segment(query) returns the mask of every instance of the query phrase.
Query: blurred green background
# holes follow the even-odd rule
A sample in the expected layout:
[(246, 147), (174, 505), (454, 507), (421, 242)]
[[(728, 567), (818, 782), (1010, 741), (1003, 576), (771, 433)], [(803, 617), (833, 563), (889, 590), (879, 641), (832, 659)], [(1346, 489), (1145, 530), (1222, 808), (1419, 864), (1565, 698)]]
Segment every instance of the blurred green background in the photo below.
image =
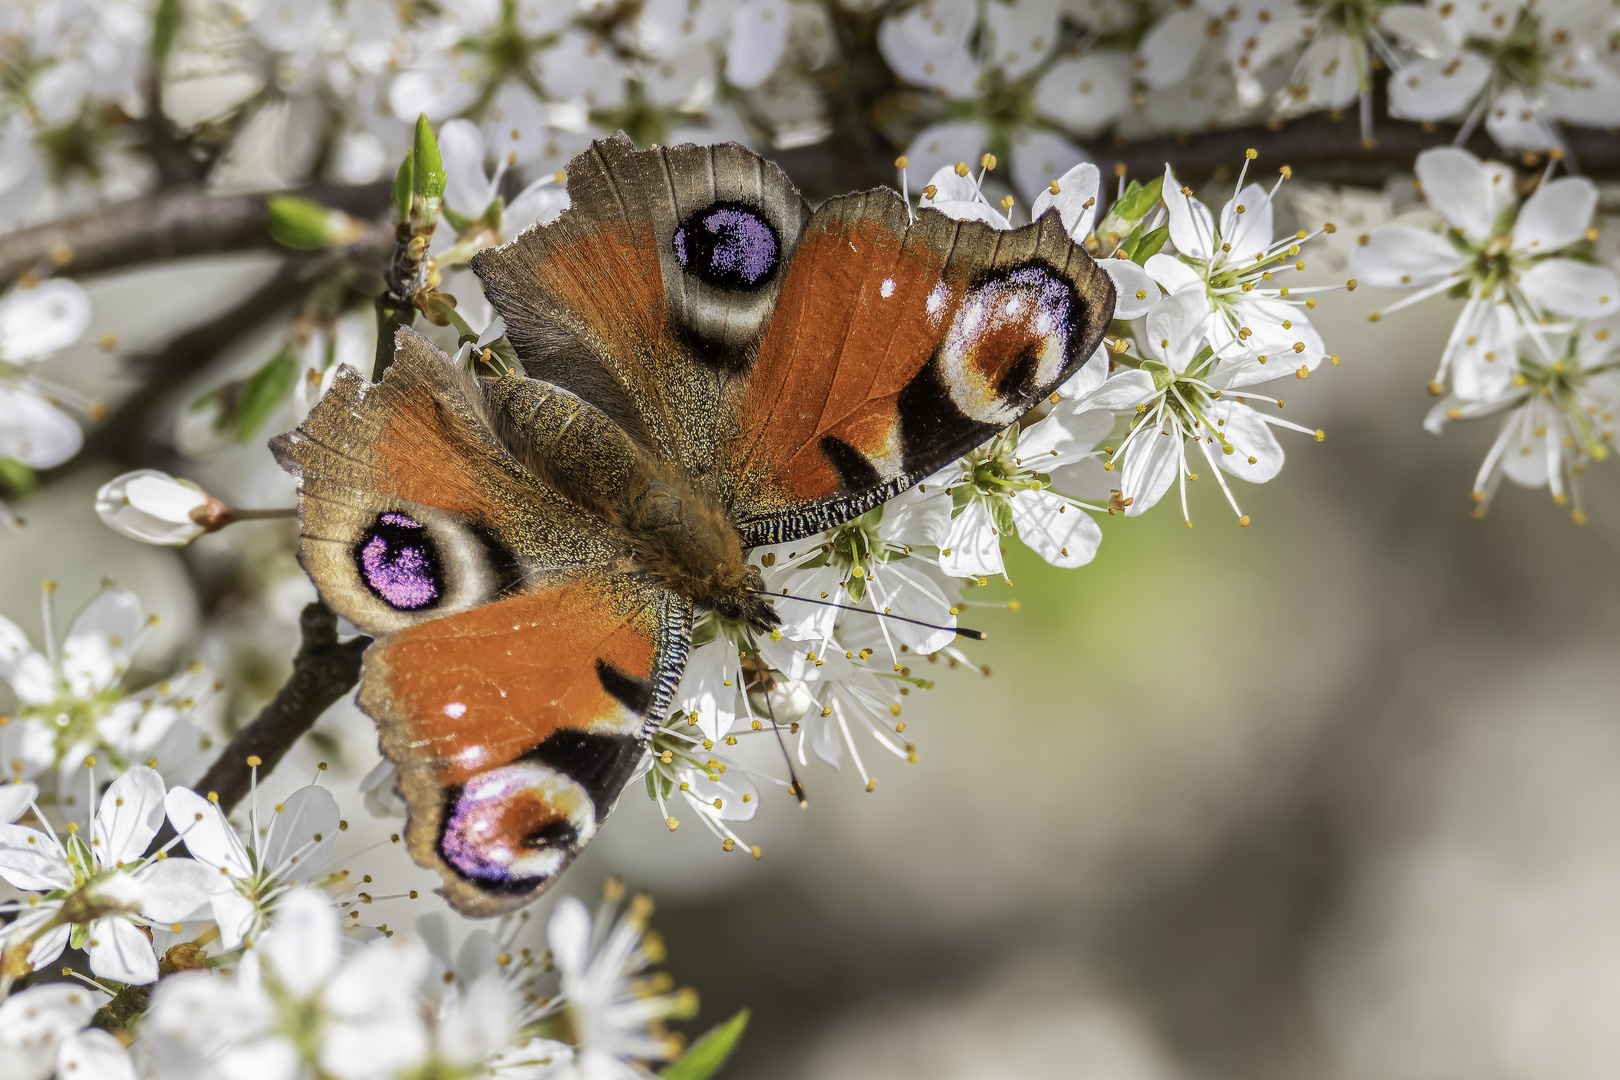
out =
[[(1443, 299), (1372, 326), (1365, 313), (1386, 299), (1362, 291), (1325, 297), (1316, 321), (1344, 362), (1285, 390), (1288, 417), (1327, 430), (1326, 442), (1283, 434), (1288, 466), (1266, 487), (1235, 486), (1254, 525), (1240, 530), (1210, 479), (1193, 483), (1191, 531), (1171, 497), (1142, 519), (1106, 519), (1099, 558), (1079, 571), (1057, 571), (1024, 554), (1011, 559), (1012, 590), (995, 582), (972, 598), (1021, 606), (970, 611), (991, 638), (972, 650), (994, 672), (948, 671), (907, 710), (918, 765), (862, 747), (879, 786), (811, 764), (808, 810), (772, 796), (742, 833), (765, 857), (728, 856), (695, 822), (672, 836), (636, 787), (562, 888), (589, 895), (613, 872), (657, 894), (671, 972), (704, 995), (696, 1031), (747, 1004), (756, 1020), (727, 1076), (814, 1080), (838, 1077), (1316, 1078), (1609, 1077), (1620, 1052), (1620, 762), (1614, 557), (1620, 502), (1608, 465), (1587, 478), (1592, 523), (1578, 527), (1541, 492), (1503, 491), (1487, 520), (1470, 520), (1467, 493), (1494, 428), (1456, 428), (1440, 440), (1422, 432), (1426, 384), (1453, 313)], [(296, 639), (292, 619), (310, 593), (288, 558), (285, 526), (239, 526), (184, 553), (141, 547), (105, 531), (89, 507), (92, 490), (118, 466), (85, 459), (19, 506), (29, 527), (0, 538), (0, 610), (38, 637), (38, 579), (58, 578), (66, 616), (108, 575), (137, 590), (166, 620), (140, 659), (149, 678), (196, 650), (232, 672), (239, 716), (275, 687)], [(91, 283), (98, 323), (134, 349), (208, 315), (213, 296), (242, 295), (271, 265), (255, 257), (173, 267), (144, 277)], [(377, 759), (368, 720), (340, 704), (267, 786), (270, 795), (306, 782), (317, 759), (329, 759), (356, 845), (397, 826), (362, 811), (354, 785)], [(291, 489), (257, 443), (202, 466), (165, 458), (166, 427), (143, 452), (250, 506), (291, 501)], [(46, 373), (117, 399), (119, 362), (86, 344), (57, 358)], [(396, 847), (365, 856), (380, 891), (429, 884)], [(208, 380), (262, 361), (277, 341), (274, 326), (211, 369)], [(403, 927), (432, 901), (379, 905), (376, 917)], [(206, 384), (176, 388), (173, 409)]]

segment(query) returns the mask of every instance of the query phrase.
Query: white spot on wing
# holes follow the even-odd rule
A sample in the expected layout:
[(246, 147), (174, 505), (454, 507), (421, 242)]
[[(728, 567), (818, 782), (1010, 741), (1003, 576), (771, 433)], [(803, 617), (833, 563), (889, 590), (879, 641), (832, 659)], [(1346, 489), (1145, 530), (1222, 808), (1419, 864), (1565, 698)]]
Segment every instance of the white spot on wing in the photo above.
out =
[(885, 298), (892, 296), (895, 290), (895, 281), (891, 278), (886, 278), (882, 283), (880, 287), (880, 295)]
[(458, 719), (466, 713), (467, 707), (464, 703), (456, 702), (445, 704), (443, 711), (445, 715), (453, 719)]

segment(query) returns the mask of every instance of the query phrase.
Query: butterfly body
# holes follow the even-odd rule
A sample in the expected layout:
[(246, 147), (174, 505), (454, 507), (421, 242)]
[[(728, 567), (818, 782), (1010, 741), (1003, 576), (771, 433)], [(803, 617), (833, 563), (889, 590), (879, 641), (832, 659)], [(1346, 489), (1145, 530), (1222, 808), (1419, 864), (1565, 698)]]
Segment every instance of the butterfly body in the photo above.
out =
[(403, 330), (387, 377), (375, 385), (345, 373), (297, 430), (271, 444), (280, 461), (300, 478), (301, 560), (329, 604), (378, 640), (367, 650), (359, 703), (378, 723), (383, 751), (399, 769), (413, 857), (440, 872), (445, 896), (465, 914), (494, 915), (529, 902), (558, 876), (603, 821), (669, 707), (686, 660), (694, 615), (707, 610), (763, 633), (778, 622), (749, 549), (811, 535), (860, 515), (953, 460), (1033, 407), (1093, 354), (1113, 312), (1112, 285), (1052, 214), (1012, 233), (923, 210), (913, 224), (899, 195), (882, 190), (831, 200), (813, 214), (782, 173), (739, 145), (635, 149), (621, 136), (599, 142), (569, 165), (570, 210), (473, 261), (526, 372), (481, 382), (416, 335)]

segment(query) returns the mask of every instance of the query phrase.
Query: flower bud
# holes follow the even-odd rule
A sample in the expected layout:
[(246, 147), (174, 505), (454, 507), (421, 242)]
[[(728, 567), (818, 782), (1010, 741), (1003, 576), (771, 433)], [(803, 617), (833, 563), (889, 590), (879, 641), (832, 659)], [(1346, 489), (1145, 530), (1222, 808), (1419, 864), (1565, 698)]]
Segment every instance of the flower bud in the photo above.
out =
[(124, 474), (102, 486), (96, 496), (96, 512), (109, 527), (130, 538), (151, 544), (185, 546), (210, 529), (210, 523), (224, 514), (225, 506), (191, 482), (177, 479), (163, 472), (147, 469)]
[(353, 244), (362, 234), (362, 230), (356, 221), (341, 211), (330, 209), (312, 200), (294, 196), (277, 196), (268, 201), (268, 231), (278, 243), (295, 250), (316, 250)]

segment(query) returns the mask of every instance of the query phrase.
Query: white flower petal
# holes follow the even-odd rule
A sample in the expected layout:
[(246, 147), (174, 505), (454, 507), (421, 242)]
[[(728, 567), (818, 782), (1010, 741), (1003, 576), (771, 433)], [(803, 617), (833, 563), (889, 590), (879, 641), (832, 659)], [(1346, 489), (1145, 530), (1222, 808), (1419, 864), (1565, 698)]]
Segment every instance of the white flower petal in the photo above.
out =
[(1446, 238), (1427, 231), (1404, 226), (1390, 226), (1371, 232), (1365, 245), (1356, 246), (1352, 254), (1351, 268), (1359, 283), (1382, 288), (1416, 288), (1442, 280), (1465, 265), (1468, 260)]
[[(41, 933), (33, 942), (28, 955), (28, 961), (33, 970), (43, 970), (60, 956), (70, 941), (72, 929), (72, 925), (64, 924)], [(19, 919), (17, 924), (13, 924), (13, 929), (23, 921)]]
[(108, 1032), (95, 1028), (88, 1028), (75, 1034), (65, 1041), (59, 1053), (57, 1064), (57, 1076), (63, 1080), (79, 1077), (96, 1080), (137, 1080), (134, 1065), (128, 1052), (118, 1040)]
[(1130, 57), (1120, 52), (1101, 51), (1089, 53), (1078, 59), (1066, 59), (1054, 64), (1035, 85), (1034, 98), (1037, 110), (1067, 129), (1085, 136), (1105, 128), (1125, 112), (1130, 103)]
[(24, 632), (8, 619), (0, 616), (0, 678), (10, 684), (19, 701), (28, 704), (48, 704), (56, 699), (55, 677), (47, 659), (34, 651)]
[(122, 918), (112, 917), (97, 920), (89, 925), (89, 944), (88, 953), (91, 970), (98, 976), (120, 982), (141, 985), (155, 982), (159, 975), (157, 960), (152, 943), (134, 924)]
[(23, 990), (0, 1002), (0, 1055), (4, 1056), (7, 1080), (45, 1080), (56, 1066), (59, 1047), (88, 1024), (101, 1001), (84, 987), (68, 982), (55, 982)]
[(62, 646), (62, 672), (74, 697), (88, 698), (112, 686), (127, 669), (144, 622), (138, 597), (127, 589), (107, 588), (91, 600), (75, 619)]
[(223, 868), (234, 878), (251, 878), (253, 874), (252, 862), (240, 839), (218, 806), (187, 788), (175, 787), (165, 795), (165, 807), (169, 821), (195, 859), (216, 870)]
[(1511, 87), (1495, 96), (1486, 115), (1485, 126), (1492, 138), (1505, 149), (1545, 151), (1560, 147), (1563, 141), (1556, 130), (1555, 119), (1545, 105), (1545, 101), (1539, 94), (1530, 98), (1519, 87)]
[[(532, 225), (550, 223), (572, 204), (566, 189), (551, 178), (543, 178), (531, 184), (516, 196), (503, 214), (502, 229), (508, 237), (514, 237)], [(489, 343), (481, 340), (481, 344)]]
[(1163, 180), (1162, 197), (1168, 212), (1169, 237), (1178, 252), (1191, 258), (1207, 261), (1214, 258), (1216, 252), (1214, 222), (1207, 208), (1200, 202), (1182, 190), (1182, 187), (1167, 164)]
[(26, 782), (0, 783), (0, 824), (9, 824), (14, 822), (26, 812), (39, 793), (36, 784)]
[(1047, 209), (1056, 207), (1065, 231), (1079, 244), (1092, 230), (1096, 213), (1100, 181), (1100, 174), (1096, 166), (1088, 162), (1080, 162), (1057, 178), (1060, 193), (1053, 195), (1048, 187), (1040, 192), (1032, 204), (1031, 220), (1038, 219)]
[(1472, 241), (1482, 243), (1492, 236), (1497, 213), (1497, 197), (1493, 191), (1493, 175), (1472, 153), (1452, 147), (1439, 147), (1423, 151), (1416, 159), (1415, 169), (1426, 200)]
[(36, 469), (52, 468), (72, 458), (82, 448), (83, 434), (77, 422), (29, 385), (14, 387), (0, 386), (0, 456), (9, 457)]
[(1466, 53), (1444, 60), (1419, 59), (1392, 73), (1388, 83), (1391, 115), (1411, 120), (1444, 120), (1461, 114), (1485, 87), (1492, 71), (1489, 62), (1472, 53)]
[(30, 289), (17, 289), (0, 301), (0, 360), (19, 365), (37, 362), (78, 341), (87, 329), (91, 318), (91, 303), (83, 288), (67, 278), (52, 278)]
[[(1143, 271), (1168, 293), (1175, 293), (1187, 288), (1201, 288), (1203, 284), (1202, 275), (1190, 265), (1173, 255), (1161, 252), (1150, 256), (1143, 266)], [(1146, 301), (1149, 305), (1159, 297), (1150, 290)]]
[(1218, 425), (1221, 433), (1234, 448), (1234, 453), (1227, 455), (1219, 445), (1209, 445), (1210, 454), (1224, 471), (1253, 483), (1264, 483), (1275, 477), (1284, 463), (1283, 451), (1271, 429), (1254, 409), (1235, 402), (1215, 402), (1204, 412), (1207, 418)]
[(95, 507), (103, 522), (116, 531), (142, 542), (171, 545), (186, 545), (204, 532), (203, 528), (190, 516), (193, 511), (207, 504), (209, 496), (194, 485), (185, 484), (160, 471), (147, 469), (124, 474), (103, 485), (96, 494)]
[(95, 854), (101, 866), (114, 866), (139, 860), (163, 823), (165, 790), (162, 778), (155, 770), (145, 766), (134, 766), (113, 781), (102, 797), (94, 821)]
[(212, 916), (219, 929), (221, 947), (227, 951), (242, 947), (257, 915), (257, 907), (252, 901), (235, 891), (214, 895), (210, 900)]
[(1453, 28), (1430, 8), (1420, 5), (1399, 4), (1380, 11), (1379, 22), (1381, 26), (1396, 35), (1425, 58), (1449, 58), (1456, 54), (1458, 38), (1454, 37)]
[(444, 203), (465, 217), (477, 219), (497, 194), (496, 187), (485, 170), (485, 141), (476, 125), (466, 119), (455, 119), (444, 122), (437, 136), (446, 177)]
[(1012, 515), (1021, 541), (1052, 565), (1065, 568), (1078, 567), (1091, 561), (1102, 538), (1101, 529), (1090, 515), (1056, 494), (1046, 491), (1024, 491), (1011, 500)]
[(1055, 178), (1072, 173), (1088, 161), (1088, 153), (1067, 139), (1053, 133), (1034, 129), (1019, 129), (1011, 139), (1009, 170), (1010, 179), (1019, 196), (1032, 204), (1044, 193), (1049, 195), (1049, 184)]
[(1546, 260), (1533, 267), (1520, 278), (1519, 287), (1532, 302), (1555, 314), (1578, 318), (1600, 318), (1620, 311), (1620, 280), (1609, 267), (1560, 258)]
[(941, 549), (940, 565), (946, 574), (955, 577), (977, 577), (1003, 574), (1004, 565), (1000, 549), (1001, 537), (995, 532), (988, 506), (984, 499), (975, 497), (953, 520)]
[(1084, 397), (1091, 394), (1101, 387), (1108, 376), (1110, 364), (1109, 351), (1105, 343), (1100, 343), (1093, 353), (1069, 379), (1059, 387), (1057, 392), (1063, 399), (1074, 399)]
[(785, 0), (747, 0), (732, 13), (730, 39), (727, 49), (726, 79), (733, 85), (745, 89), (759, 87), (774, 72), (784, 54), (791, 21), (791, 12)]
[(1140, 345), (1151, 355), (1161, 360), (1177, 373), (1182, 372), (1201, 349), (1208, 334), (1211, 321), (1208, 299), (1203, 287), (1199, 285), (1158, 299), (1148, 313)]
[(1136, 52), (1135, 76), (1152, 88), (1161, 89), (1173, 86), (1186, 78), (1208, 37), (1209, 15), (1194, 6), (1176, 10), (1156, 21), (1141, 40)]
[(939, 546), (949, 529), (952, 501), (947, 491), (941, 486), (926, 483), (907, 490), (885, 505), (880, 535), (889, 540), (906, 545)]
[(1223, 242), (1230, 245), (1231, 251), (1225, 254), (1224, 263), (1241, 265), (1256, 260), (1269, 248), (1273, 237), (1273, 209), (1266, 190), (1258, 184), (1251, 183), (1231, 199), (1223, 209), (1221, 217), (1221, 234)]
[(570, 896), (559, 900), (547, 925), (547, 941), (552, 951), (555, 964), (559, 971), (576, 976), (585, 970), (590, 951), (591, 919), (585, 907), (577, 898)]
[(168, 924), (190, 921), (203, 909), (209, 906), (214, 896), (233, 889), (228, 878), (216, 869), (189, 858), (174, 857), (155, 861), (138, 876), (144, 897), (140, 913), (157, 923)]
[(340, 928), (337, 914), (325, 895), (306, 888), (289, 891), (276, 908), (274, 923), (257, 944), (256, 951), (290, 993), (298, 997), (307, 997), (325, 982), (337, 968), (341, 954)]
[[(956, 617), (950, 612), (951, 604), (937, 584), (925, 575), (914, 571), (906, 563), (897, 560), (886, 563), (874, 570), (868, 582), (871, 597), (877, 601), (874, 610), (890, 613), (901, 618), (887, 621), (885, 625), (892, 640), (924, 655), (943, 648), (954, 640)], [(934, 625), (930, 627), (899, 620), (910, 619)]]
[(1583, 177), (1563, 177), (1544, 182), (1521, 207), (1512, 231), (1512, 248), (1516, 252), (1534, 255), (1550, 254), (1581, 241), (1596, 209), (1598, 192), (1592, 181)]
[(984, 35), (988, 64), (1001, 68), (1005, 78), (1012, 81), (1037, 68), (1058, 43), (1060, 10), (1057, 4), (1033, 2), (991, 4), (985, 10)]
[(304, 882), (325, 868), (339, 830), (340, 814), (336, 800), (328, 790), (318, 785), (309, 785), (292, 793), (283, 803), (283, 810), (275, 814), (263, 854), (263, 867), (283, 881)]
[(927, 127), (915, 137), (907, 147), (908, 176), (921, 177), (932, 177), (939, 169), (954, 166), (957, 162), (976, 163), (989, 141), (989, 133), (982, 125), (972, 122), (948, 122)]
[(1158, 502), (1176, 478), (1181, 461), (1181, 438), (1172, 425), (1139, 433), (1131, 445), (1120, 477), (1122, 495), (1133, 500), (1126, 511), (1126, 516), (1139, 516)]
[(1095, 409), (1104, 409), (1117, 411), (1132, 410), (1139, 404), (1145, 404), (1156, 396), (1158, 392), (1149, 373), (1136, 368), (1121, 368), (1111, 374), (1098, 390), (1082, 399), (1076, 399), (1075, 405)]
[(1126, 258), (1103, 258), (1097, 262), (1113, 281), (1116, 290), (1115, 319), (1132, 320), (1144, 315), (1160, 294), (1159, 287), (1144, 268)]

